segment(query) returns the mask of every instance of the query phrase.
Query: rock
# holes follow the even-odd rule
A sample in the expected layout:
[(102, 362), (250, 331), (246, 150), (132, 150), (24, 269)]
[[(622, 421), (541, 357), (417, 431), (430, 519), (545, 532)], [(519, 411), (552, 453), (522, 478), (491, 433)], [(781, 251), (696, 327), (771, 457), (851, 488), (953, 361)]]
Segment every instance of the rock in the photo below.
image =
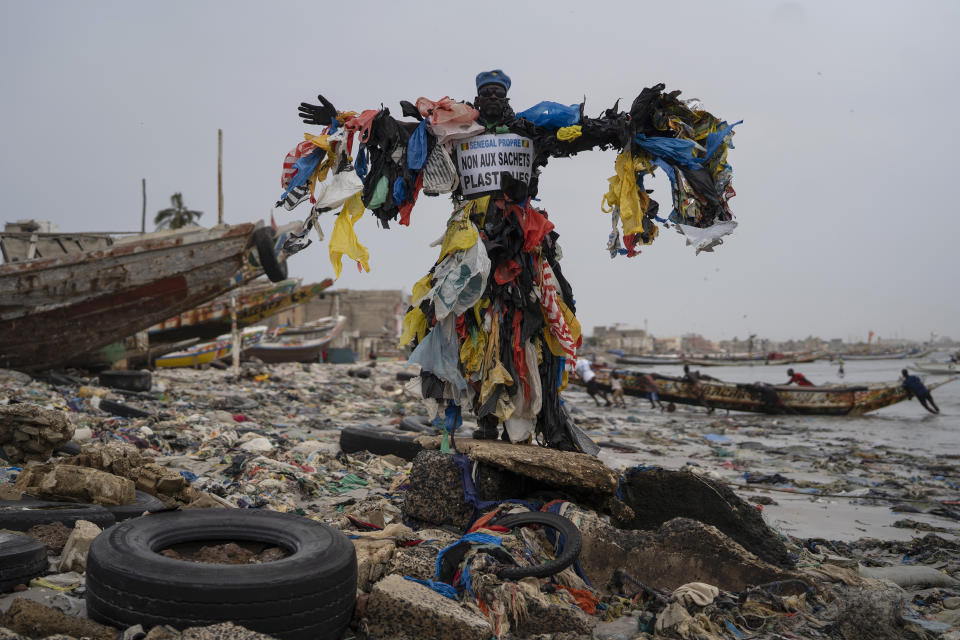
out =
[(454, 462), (451, 456), (435, 451), (422, 451), (415, 457), (411, 469), (409, 481), (409, 488), (406, 494), (403, 507), (405, 515), (429, 523), (437, 525), (450, 524), (462, 529), (468, 525), (475, 509), (463, 499), (463, 487), (461, 470)]
[(99, 504), (110, 506), (132, 504), (136, 501), (134, 483), (129, 479), (94, 469), (65, 464), (29, 466), (18, 476), (15, 486), (26, 494), (46, 499)]
[(14, 463), (33, 460), (44, 461), (50, 458), (55, 448), (70, 441), (74, 433), (74, 426), (65, 412), (46, 409), (38, 405), (25, 403), (18, 403), (0, 406), (0, 446), (10, 461)]
[(471, 459), (481, 461), (549, 484), (597, 491), (602, 493), (613, 494), (617, 492), (618, 478), (616, 472), (594, 457), (577, 453), (561, 451), (537, 446), (519, 445), (491, 440), (475, 440), (464, 438), (456, 441), (457, 450), (468, 455)]
[(453, 601), (420, 584), (405, 579), (398, 575), (390, 575), (374, 585), (366, 609), (367, 628), (372, 637), (404, 636), (426, 640), (487, 640), (492, 634), (491, 626), (485, 618), (470, 611)]
[(101, 529), (93, 523), (83, 520), (77, 520), (64, 547), (58, 566), (59, 572), (74, 571), (81, 573), (85, 572), (87, 556), (93, 540), (101, 533)]
[(274, 640), (274, 637), (249, 630), (243, 627), (228, 622), (204, 627), (192, 627), (185, 630), (178, 636), (159, 636), (155, 638), (148, 635), (145, 640), (159, 640), (167, 638), (177, 638), (181, 640)]
[[(586, 511), (578, 518), (584, 544), (578, 561), (592, 583), (600, 589), (611, 583), (618, 568), (649, 587), (669, 591), (689, 582), (706, 582), (727, 591), (739, 592), (749, 586), (798, 577), (756, 557), (714, 527), (692, 520), (680, 518), (669, 521), (655, 532), (618, 529)], [(624, 588), (633, 594), (639, 588), (628, 582)]]
[(945, 609), (956, 609), (960, 608), (960, 597), (956, 596), (952, 596), (943, 599), (941, 603)]
[(526, 614), (522, 617), (517, 631), (521, 633), (534, 634), (555, 633), (563, 631), (588, 634), (597, 623), (597, 619), (592, 617), (576, 606), (571, 604), (550, 602), (536, 598), (525, 598)]
[(357, 560), (357, 588), (363, 591), (368, 591), (371, 585), (382, 578), (396, 548), (396, 544), (393, 540), (363, 539), (353, 539)]
[(689, 472), (654, 470), (629, 472), (622, 488), (623, 501), (634, 511), (634, 517), (618, 524), (624, 528), (654, 530), (672, 518), (690, 518), (715, 527), (760, 558), (782, 568), (793, 568), (793, 561), (779, 535), (767, 526), (758, 510), (735, 494), (730, 488)]
[(34, 638), (43, 638), (54, 634), (61, 633), (79, 638), (84, 637), (94, 640), (114, 640), (118, 631), (111, 627), (101, 625), (91, 620), (68, 616), (60, 611), (26, 599), (16, 598), (4, 616), (0, 617), (0, 624), (17, 633)]

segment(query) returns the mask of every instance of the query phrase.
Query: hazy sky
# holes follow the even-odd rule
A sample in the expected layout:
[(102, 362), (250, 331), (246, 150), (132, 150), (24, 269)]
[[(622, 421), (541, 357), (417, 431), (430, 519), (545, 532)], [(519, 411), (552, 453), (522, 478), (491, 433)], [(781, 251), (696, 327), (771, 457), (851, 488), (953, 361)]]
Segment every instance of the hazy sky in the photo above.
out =
[[(588, 115), (596, 115), (620, 97), (625, 108), (642, 88), (662, 81), (730, 122), (741, 119), (730, 155), (737, 197), (730, 201), (741, 227), (713, 254), (696, 255), (672, 229), (634, 259), (610, 259), (604, 248), (611, 223), (598, 206), (614, 168), (614, 150), (550, 161), (541, 180), (540, 197), (561, 235), (565, 273), (573, 286), (584, 327), (617, 322), (643, 326), (661, 337), (693, 331), (715, 338), (758, 334), (775, 339), (807, 336), (864, 338), (870, 329), (883, 337), (960, 336), (957, 248), (960, 215), (951, 190), (960, 169), (956, 140), (960, 44), (960, 2), (602, 2), (196, 2), (60, 2), (3, 0), (0, 4), (0, 186), (5, 221), (28, 217), (55, 221), (63, 231), (139, 230), (142, 176), (147, 179), (148, 216), (165, 207), (176, 190), (209, 226), (217, 221), (217, 128), (224, 129), (225, 220), (234, 223), (267, 218), (278, 195), (282, 159), (308, 129), (298, 120), (296, 106), (321, 91), (341, 109), (372, 109), (383, 103), (399, 116), (398, 100), (418, 97), (472, 99), (476, 72), (500, 67), (512, 77), (511, 103), (518, 112), (544, 99), (573, 104), (585, 96)], [(346, 265), (338, 287), (408, 289), (432, 264), (437, 251), (426, 246), (440, 234), (451, 208), (448, 198), (420, 198), (409, 226), (380, 230), (369, 213), (356, 230), (371, 252), (371, 274)], [(326, 244), (316, 243), (290, 260), (290, 272), (312, 282), (332, 275)], [(653, 197), (670, 211), (669, 182), (659, 173)], [(306, 204), (292, 212), (276, 210), (278, 224), (309, 214)]]

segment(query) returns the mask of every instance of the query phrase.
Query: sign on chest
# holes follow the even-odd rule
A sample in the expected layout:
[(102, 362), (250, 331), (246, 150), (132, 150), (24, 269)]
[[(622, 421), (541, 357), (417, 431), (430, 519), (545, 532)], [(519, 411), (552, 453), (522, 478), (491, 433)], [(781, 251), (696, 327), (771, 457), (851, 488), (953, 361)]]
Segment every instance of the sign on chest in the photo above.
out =
[(531, 139), (514, 134), (484, 134), (456, 142), (456, 165), (460, 177), (461, 193), (466, 196), (496, 191), (500, 190), (500, 172), (507, 172), (519, 180), (529, 183), (532, 170), (533, 146)]

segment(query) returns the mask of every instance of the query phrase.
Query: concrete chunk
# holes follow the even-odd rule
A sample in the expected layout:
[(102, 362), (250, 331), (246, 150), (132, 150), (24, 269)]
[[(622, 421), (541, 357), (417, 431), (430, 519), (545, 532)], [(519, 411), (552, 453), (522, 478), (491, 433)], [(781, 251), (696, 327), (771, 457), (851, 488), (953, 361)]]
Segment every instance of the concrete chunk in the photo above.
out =
[(85, 572), (87, 557), (90, 547), (94, 539), (101, 533), (101, 529), (96, 525), (88, 521), (78, 520), (68, 538), (63, 550), (58, 566), (59, 572), (75, 571), (79, 573)]
[(491, 626), (486, 619), (468, 610), (453, 600), (445, 597), (422, 585), (405, 579), (398, 575), (390, 575), (374, 585), (367, 605), (366, 616), (369, 632), (372, 637), (387, 637), (400, 635), (423, 640), (487, 640), (492, 634)]
[(15, 486), (20, 491), (44, 499), (91, 503), (111, 506), (135, 503), (135, 490), (133, 481), (109, 473), (89, 468), (63, 464), (28, 467), (18, 476)]

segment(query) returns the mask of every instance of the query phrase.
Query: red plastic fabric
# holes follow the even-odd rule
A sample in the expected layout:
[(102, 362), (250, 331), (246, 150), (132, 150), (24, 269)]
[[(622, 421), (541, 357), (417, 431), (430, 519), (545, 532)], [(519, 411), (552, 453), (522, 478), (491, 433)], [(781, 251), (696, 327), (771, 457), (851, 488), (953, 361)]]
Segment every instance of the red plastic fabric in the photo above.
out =
[(554, 585), (556, 588), (565, 590), (572, 595), (578, 607), (587, 613), (593, 615), (596, 613), (596, 606), (600, 600), (587, 590), (576, 589), (558, 583)]
[(415, 184), (413, 193), (410, 199), (402, 204), (399, 208), (399, 224), (405, 226), (409, 226), (410, 222), (410, 217), (413, 206), (415, 205), (419, 194), (422, 188), (423, 180), (423, 174), (422, 172), (418, 174)]
[(427, 118), (428, 122), (435, 125), (456, 124), (468, 124), (477, 120), (480, 114), (477, 110), (465, 103), (455, 101), (448, 97), (444, 97), (437, 101), (433, 101), (421, 96), (416, 102), (416, 106), (421, 115)]
[(495, 280), (498, 285), (503, 285), (514, 280), (522, 271), (521, 265), (512, 259), (508, 261), (500, 263), (495, 270), (494, 275)]
[(523, 251), (528, 253), (539, 247), (544, 237), (554, 229), (554, 224), (547, 219), (541, 212), (528, 205), (527, 205), (522, 214), (518, 211), (518, 217), (524, 232), (524, 244)]
[(350, 132), (360, 132), (359, 141), (362, 144), (368, 142), (373, 119), (379, 114), (379, 110), (364, 110), (363, 112), (344, 123), (345, 129)]
[(515, 310), (512, 322), (512, 334), (513, 342), (514, 362), (519, 379), (524, 392), (524, 397), (529, 401), (530, 393), (530, 388), (528, 380), (528, 375), (529, 371), (527, 366), (525, 349), (521, 342), (521, 323), (523, 315), (520, 310)]

